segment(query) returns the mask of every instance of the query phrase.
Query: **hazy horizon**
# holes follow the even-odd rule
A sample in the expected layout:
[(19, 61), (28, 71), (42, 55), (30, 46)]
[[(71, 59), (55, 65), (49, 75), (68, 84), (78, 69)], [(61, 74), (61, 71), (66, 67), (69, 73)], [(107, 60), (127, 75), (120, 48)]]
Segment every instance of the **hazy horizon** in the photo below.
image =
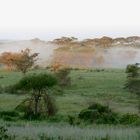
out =
[(80, 39), (89, 38), (93, 38), (105, 36), (116, 37), (138, 36), (140, 36), (140, 18), (139, 20), (140, 7), (139, 9), (140, 1), (138, 0), (105, 0), (107, 1), (99, 0), (58, 0), (26, 0), (22, 1), (18, 0), (14, 0), (10, 1), (9, 0), (0, 1), (0, 15), (1, 19), (0, 26), (0, 40), (6, 39), (11, 40), (26, 40), (34, 38), (39, 38), (45, 40), (51, 40), (55, 38), (58, 38), (62, 36), (74, 36)]
[(38, 33), (37, 35), (31, 34), (33, 35), (27, 35), (25, 38), (24, 34), (20, 33), (18, 34), (15, 35), (15, 36), (12, 34), (8, 34), (4, 36), (1, 37), (0, 35), (0, 40), (12, 40), (10, 41), (15, 40), (30, 40), (36, 38), (40, 39), (41, 40), (50, 41), (57, 38), (66, 37), (74, 37), (78, 38), (78, 40), (88, 39), (91, 38), (89, 39), (96, 38), (100, 38), (104, 36), (110, 37), (113, 38), (118, 38), (122, 37), (126, 38), (132, 36), (140, 36), (140, 34), (135, 34), (137, 33), (133, 34), (134, 33), (126, 34), (115, 34), (117, 35), (109, 33), (107, 34), (98, 34), (100, 33), (96, 34), (93, 33), (89, 34), (91, 33), (85, 34), (79, 34), (81, 35), (74, 33), (76, 34), (69, 33), (71, 34), (58, 33), (58, 34), (56, 33), (55, 35), (47, 34), (40, 34)]

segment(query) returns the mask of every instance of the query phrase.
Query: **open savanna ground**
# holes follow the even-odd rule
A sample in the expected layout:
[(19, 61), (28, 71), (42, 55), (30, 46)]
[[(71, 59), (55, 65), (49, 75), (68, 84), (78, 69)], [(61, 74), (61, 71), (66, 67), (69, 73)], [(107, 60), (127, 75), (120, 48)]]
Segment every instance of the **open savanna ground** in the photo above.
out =
[[(118, 114), (133, 113), (138, 114), (138, 108), (137, 110), (138, 101), (137, 96), (127, 91), (124, 87), (126, 80), (126, 76), (125, 69), (112, 69), (98, 70), (72, 70), (70, 75), (72, 79), (70, 86), (64, 88), (62, 94), (58, 95), (54, 95), (56, 101), (56, 105), (58, 109), (57, 115), (52, 118), (53, 119), (37, 121), (17, 120), (13, 122), (11, 121), (0, 121), (2, 125), (7, 125), (8, 127), (9, 133), (16, 134), (16, 135), (33, 137), (35, 140), (39, 138), (41, 134), (45, 134), (50, 137), (56, 137), (54, 138), (60, 137), (65, 140), (93, 140), (97, 138), (102, 139), (100, 138), (108, 136), (109, 134), (110, 140), (139, 140), (140, 138), (139, 126), (135, 126), (117, 125), (118, 126), (110, 125), (90, 125), (86, 126), (81, 124), (80, 126), (70, 126), (67, 121), (69, 115), (76, 115), (83, 109), (87, 108), (90, 103), (97, 102), (102, 104), (107, 105), (115, 112), (120, 113)], [(0, 97), (0, 111), (7, 111), (12, 110), (29, 95), (15, 95), (1, 92)], [(0, 73), (0, 83), (1, 87), (12, 85), (19, 81), (23, 75), (18, 72), (5, 72), (1, 70)], [(28, 73), (45, 73), (48, 71), (44, 69), (45, 70), (37, 70), (31, 71)], [(46, 137), (42, 140), (48, 140)]]
[[(96, 102), (103, 103), (108, 105), (114, 110), (121, 113), (137, 113), (138, 111), (136, 107), (137, 105), (137, 97), (135, 94), (129, 93), (125, 88), (124, 90), (124, 85), (126, 82), (126, 74), (124, 69), (108, 69), (103, 71), (93, 70), (72, 70), (71, 73), (72, 82), (71, 86), (67, 87), (64, 88), (63, 93), (61, 96), (55, 96), (57, 107), (58, 105), (59, 111), (58, 109), (58, 114), (66, 115), (69, 114), (79, 113), (80, 110), (85, 108), (92, 102)], [(6, 110), (11, 110), (20, 103), (25, 96), (26, 95), (15, 95), (7, 94), (3, 93), (5, 94), (0, 94), (0, 108)], [(1, 70), (0, 75), (1, 75), (0, 80), (0, 84), (2, 87), (12, 85), (19, 81), (22, 77), (22, 74), (18, 72), (2, 72)], [(48, 70), (35, 70), (37, 71), (32, 71), (28, 73), (39, 73), (44, 72), (45, 74)]]

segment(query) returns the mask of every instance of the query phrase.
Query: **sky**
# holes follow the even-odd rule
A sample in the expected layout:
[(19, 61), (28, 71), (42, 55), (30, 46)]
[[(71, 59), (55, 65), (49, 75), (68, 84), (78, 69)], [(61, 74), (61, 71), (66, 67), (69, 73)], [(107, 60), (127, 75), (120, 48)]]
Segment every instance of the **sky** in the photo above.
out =
[(140, 36), (140, 0), (0, 0), (0, 40), (4, 39), (21, 40), (27, 39), (38, 38), (46, 40), (51, 40), (55, 38), (58, 38), (62, 36), (74, 36), (80, 39), (106, 36), (115, 37), (120, 37), (124, 36), (125, 37), (129, 36), (136, 35)]

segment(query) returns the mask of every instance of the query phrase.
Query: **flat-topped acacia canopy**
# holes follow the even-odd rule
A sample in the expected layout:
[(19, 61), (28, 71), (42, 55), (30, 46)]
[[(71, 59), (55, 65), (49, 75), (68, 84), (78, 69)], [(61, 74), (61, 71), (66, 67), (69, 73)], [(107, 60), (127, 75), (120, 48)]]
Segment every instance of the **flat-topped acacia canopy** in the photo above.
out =
[(34, 74), (28, 75), (21, 79), (15, 86), (16, 89), (19, 90), (34, 90), (38, 91), (42, 90), (46, 88), (49, 88), (57, 84), (57, 80), (55, 76), (51, 74), (47, 74), (45, 73), (43, 74)]

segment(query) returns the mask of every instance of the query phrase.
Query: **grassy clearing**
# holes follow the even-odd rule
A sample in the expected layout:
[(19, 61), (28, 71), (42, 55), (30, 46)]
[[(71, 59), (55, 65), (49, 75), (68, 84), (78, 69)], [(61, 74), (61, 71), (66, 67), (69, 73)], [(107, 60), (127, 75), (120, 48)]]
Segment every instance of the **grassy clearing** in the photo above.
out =
[[(69, 115), (74, 115), (79, 113), (83, 109), (88, 107), (89, 103), (93, 102), (97, 102), (109, 105), (113, 110), (122, 114), (129, 112), (130, 113), (138, 113), (137, 106), (138, 101), (136, 96), (128, 92), (123, 88), (126, 80), (126, 75), (124, 69), (109, 69), (99, 72), (95, 71), (81, 70), (73, 70), (71, 73), (72, 81), (72, 85), (64, 89), (64, 94), (60, 96), (56, 95), (56, 104), (58, 108), (58, 115), (62, 116), (66, 118)], [(100, 125), (96, 125), (88, 127), (73, 127), (66, 124), (56, 123), (58, 124), (50, 124), (45, 121), (39, 122), (31, 121), (33, 122), (17, 120), (15, 123), (11, 122), (7, 122), (1, 121), (2, 125), (8, 124), (8, 128), (10, 133), (14, 133), (20, 136), (30, 135), (29, 136), (37, 139), (37, 135), (44, 133), (49, 136), (52, 137), (62, 136), (65, 140), (70, 137), (70, 140), (92, 140), (96, 137), (100, 138), (105, 136), (108, 134), (112, 140), (140, 140), (140, 134), (139, 127), (115, 126)], [(25, 97), (25, 95), (16, 95), (6, 94), (2, 93), (4, 94), (0, 94), (0, 110), (2, 111), (13, 110)], [(11, 85), (17, 82), (22, 76), (22, 74), (18, 72), (4, 72), (0, 71), (0, 86), (6, 86)], [(46, 70), (39, 70), (35, 71), (31, 71), (30, 73), (34, 73), (47, 72)]]
[[(133, 113), (137, 113), (137, 97), (123, 89), (126, 79), (126, 75), (124, 70), (120, 69), (109, 69), (104, 71), (99, 72), (95, 71), (79, 70), (75, 71), (77, 70), (71, 72), (72, 81), (72, 85), (69, 87), (64, 89), (64, 94), (61, 96), (56, 96), (56, 103), (59, 109), (58, 115), (59, 114), (65, 115), (69, 114), (73, 114), (77, 113), (82, 109), (86, 108), (90, 102), (97, 102), (107, 104), (114, 110), (121, 113), (126, 113), (128, 112)], [(16, 95), (0, 94), (0, 109), (6, 110), (10, 110), (14, 108), (25, 97), (21, 94), (20, 96)], [(19, 72), (0, 72), (0, 76), (3, 78), (0, 78), (0, 85), (4, 86), (11, 85), (17, 82), (22, 76)], [(35, 73), (46, 72), (46, 70), (37, 71), (32, 71), (29, 73)]]

